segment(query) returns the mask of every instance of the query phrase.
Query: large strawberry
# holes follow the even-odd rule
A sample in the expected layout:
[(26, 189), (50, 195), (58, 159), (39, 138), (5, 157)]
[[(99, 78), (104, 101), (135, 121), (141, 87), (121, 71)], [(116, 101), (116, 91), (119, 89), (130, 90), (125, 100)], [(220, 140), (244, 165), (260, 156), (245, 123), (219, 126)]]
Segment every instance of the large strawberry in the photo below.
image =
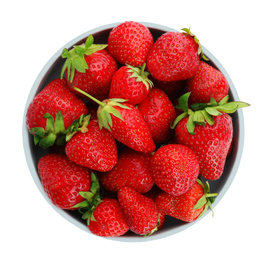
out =
[(127, 226), (126, 220), (121, 207), (117, 200), (112, 198), (103, 198), (102, 202), (101, 203), (97, 205), (93, 212), (93, 220), (92, 220), (88, 223), (88, 227), (90, 231), (94, 234), (98, 236), (109, 237), (115, 237), (120, 236), (126, 233), (129, 229), (128, 224)]
[(169, 144), (159, 148), (154, 154), (151, 159), (150, 164), (150, 168), (151, 174), (155, 183), (159, 188), (168, 193), (175, 196), (181, 195), (191, 188), (191, 187), (196, 180), (199, 174), (199, 163), (197, 158), (194, 152), (188, 147), (184, 145), (176, 144)]
[(83, 100), (68, 89), (67, 84), (65, 79), (61, 79), (57, 78), (44, 87), (42, 91), (37, 94), (31, 102), (27, 110), (26, 117), (26, 123), (27, 127), (34, 136), (35, 142), (36, 143), (40, 142), (40, 146), (44, 147), (48, 147), (52, 145), (55, 141), (58, 135), (71, 125), (73, 121), (78, 119), (82, 115), (88, 113), (88, 110)]
[(44, 190), (47, 194), (53, 204), (60, 208), (69, 210), (76, 209), (75, 205), (84, 201), (84, 197), (80, 196), (79, 192), (89, 192), (91, 185), (91, 172), (88, 168), (80, 166), (76, 164), (69, 159), (65, 155), (55, 154), (49, 154), (42, 156), (38, 163), (38, 172), (41, 179)]
[(108, 99), (101, 102), (90, 95), (79, 89), (75, 88), (78, 91), (95, 101), (99, 106), (97, 113), (100, 128), (104, 127), (105, 128), (111, 131), (115, 138), (117, 140), (123, 144), (137, 151), (143, 152), (147, 153), (155, 150), (155, 145), (152, 136), (148, 127), (138, 109), (132, 105), (128, 103), (126, 103), (124, 99)]
[(198, 179), (187, 192), (179, 196), (174, 196), (169, 194), (165, 192), (161, 192), (156, 198), (156, 204), (158, 205), (159, 209), (167, 215), (171, 216), (180, 220), (187, 222), (191, 222), (202, 216), (206, 212), (208, 208), (212, 208), (211, 204), (215, 201), (213, 197), (219, 195), (216, 193), (210, 193), (210, 187), (207, 181), (205, 185)]
[(90, 34), (85, 43), (81, 45), (75, 46), (69, 51), (66, 49), (63, 50), (62, 55), (66, 60), (63, 66), (61, 74), (61, 79), (65, 71), (67, 82), (70, 89), (77, 94), (81, 95), (82, 94), (76, 91), (72, 88), (77, 87), (101, 100), (102, 100), (108, 97), (109, 90), (112, 77), (117, 69), (117, 65), (116, 62), (106, 49), (107, 45), (105, 44), (93, 44), (94, 39)]
[(111, 171), (103, 173), (98, 175), (100, 182), (106, 190), (116, 193), (121, 187), (126, 186), (132, 187), (136, 189), (139, 193), (145, 193), (149, 191), (152, 187), (154, 183), (150, 173), (149, 166), (150, 159), (152, 154), (147, 153), (147, 154), (135, 151), (129, 148), (126, 148), (120, 152), (119, 151), (118, 159), (117, 163)]
[(181, 29), (185, 32), (167, 32), (161, 35), (156, 41), (152, 47), (148, 55), (147, 60), (147, 68), (154, 78), (158, 80), (165, 81), (171, 81), (184, 80), (189, 78), (193, 76), (196, 72), (199, 66), (200, 56), (206, 58), (202, 53), (202, 49), (198, 39), (191, 33), (190, 29)]
[(223, 98), (228, 95), (229, 89), (229, 85), (225, 77), (221, 72), (210, 65), (200, 60), (200, 65), (195, 75), (191, 78), (186, 81), (186, 91), (190, 92), (190, 103), (207, 103), (210, 101), (211, 97), (218, 102)]
[(148, 95), (145, 100), (138, 105), (138, 109), (142, 115), (149, 128), (155, 143), (162, 143), (169, 140), (173, 135), (173, 131), (170, 127), (176, 117), (175, 109), (173, 105), (168, 97), (162, 90), (154, 88)]
[(131, 21), (127, 21), (118, 25), (112, 29), (109, 35), (108, 40), (108, 49), (110, 53), (117, 61), (123, 65), (128, 64), (134, 66), (142, 66), (146, 60), (148, 53), (150, 49), (153, 44), (153, 37), (151, 33), (148, 28), (144, 25), (137, 22)]
[(220, 178), (223, 172), (225, 162), (233, 137), (233, 125), (231, 117), (226, 113), (234, 113), (239, 108), (250, 106), (247, 103), (235, 101), (236, 102), (228, 102), (229, 96), (225, 96), (218, 104), (212, 97), (209, 103), (196, 103), (188, 107), (189, 92), (179, 98), (179, 106), (184, 112), (177, 117), (172, 127), (175, 128), (175, 136), (176, 142), (187, 146), (191, 148), (197, 156), (200, 166), (200, 175), (209, 180), (215, 180)]
[(152, 199), (145, 196), (136, 191), (134, 188), (125, 186), (121, 188), (118, 192), (118, 200), (121, 206), (125, 216), (128, 225), (130, 230), (135, 233), (141, 235), (148, 235), (152, 233), (158, 229), (159, 210), (156, 204)]
[(143, 101), (150, 91), (150, 90), (153, 85), (152, 81), (148, 79), (148, 73), (145, 69), (146, 64), (144, 63), (142, 67), (135, 67), (128, 65), (120, 67), (113, 76), (110, 88), (109, 98), (121, 98), (125, 99), (129, 103), (133, 105), (138, 104)]
[(66, 156), (74, 162), (80, 165), (85, 166), (93, 170), (102, 171), (104, 172), (109, 171), (116, 165), (117, 161), (117, 147), (116, 142), (112, 134), (108, 130), (104, 128), (100, 129), (97, 120), (91, 120), (85, 130), (79, 132), (74, 135), (67, 143), (65, 148)]

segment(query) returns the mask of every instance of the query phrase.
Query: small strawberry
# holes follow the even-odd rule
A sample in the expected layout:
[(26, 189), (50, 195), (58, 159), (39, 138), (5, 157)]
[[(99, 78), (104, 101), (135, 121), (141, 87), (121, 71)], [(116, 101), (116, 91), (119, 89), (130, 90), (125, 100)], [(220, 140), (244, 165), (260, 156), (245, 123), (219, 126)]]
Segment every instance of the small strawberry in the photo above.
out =
[(108, 130), (104, 129), (100, 129), (97, 121), (92, 119), (87, 126), (86, 129), (73, 135), (66, 145), (65, 150), (66, 154), (70, 160), (80, 165), (85, 166), (93, 170), (102, 171), (104, 172), (109, 171), (114, 167), (117, 162), (117, 147), (116, 142), (112, 134)]
[(112, 29), (109, 35), (108, 40), (108, 49), (110, 53), (117, 61), (123, 65), (128, 64), (132, 66), (142, 66), (146, 60), (148, 53), (150, 49), (153, 44), (153, 37), (151, 33), (148, 28), (144, 25), (137, 22), (131, 21), (127, 21), (118, 25)]
[(194, 221), (202, 216), (206, 212), (208, 208), (212, 208), (211, 204), (215, 201), (213, 197), (219, 195), (216, 193), (210, 193), (210, 187), (207, 181), (205, 185), (198, 179), (187, 192), (183, 194), (178, 196), (174, 196), (169, 194), (165, 192), (161, 192), (156, 199), (156, 203), (158, 206), (165, 214), (186, 222), (190, 222)]
[(112, 79), (111, 85), (110, 87), (109, 98), (121, 98), (127, 100), (127, 102), (133, 105), (138, 104), (143, 101), (150, 91), (150, 90), (153, 85), (152, 81), (150, 81), (147, 77), (149, 73), (145, 69), (145, 64), (141, 67), (133, 67), (129, 65), (123, 66), (118, 69), (114, 75)]
[(150, 164), (150, 168), (151, 174), (155, 183), (159, 188), (168, 193), (175, 196), (181, 195), (191, 188), (191, 187), (196, 180), (199, 174), (199, 163), (197, 158), (194, 152), (188, 147), (183, 145), (177, 144), (169, 144), (159, 148), (154, 154), (151, 159)]
[(158, 229), (158, 222), (159, 212), (158, 208), (156, 204), (152, 199), (145, 196), (136, 191), (134, 188), (123, 186), (118, 192), (118, 200), (121, 206), (125, 216), (128, 225), (130, 230), (135, 233), (141, 235), (149, 235)]
[(189, 92), (179, 98), (179, 106), (184, 112), (177, 117), (172, 127), (175, 128), (175, 140), (180, 144), (186, 145), (192, 149), (198, 158), (200, 166), (200, 175), (209, 180), (215, 180), (220, 178), (223, 172), (227, 155), (233, 138), (233, 125), (231, 117), (226, 113), (234, 113), (239, 108), (250, 106), (247, 103), (235, 101), (236, 102), (228, 102), (229, 96), (225, 96), (218, 104), (212, 97), (209, 103), (196, 103), (188, 107)]
[(84, 201), (83, 197), (79, 195), (79, 191), (89, 191), (91, 186), (91, 173), (89, 169), (78, 165), (68, 159), (67, 156), (58, 154), (49, 154), (42, 156), (38, 163), (38, 172), (41, 179), (44, 190), (47, 194), (53, 204), (60, 208), (70, 210), (75, 209), (75, 205)]
[(105, 128), (111, 131), (116, 140), (129, 147), (134, 150), (142, 152), (147, 153), (151, 152), (155, 150), (155, 145), (152, 139), (152, 136), (148, 127), (138, 109), (133, 106), (133, 105), (126, 103), (124, 99), (108, 99), (101, 102), (90, 95), (79, 89), (75, 88), (78, 91), (95, 101), (99, 106), (97, 113), (100, 128), (104, 127)]
[(126, 222), (122, 209), (120, 205), (116, 199), (108, 198), (104, 198), (101, 203), (97, 205), (93, 212), (93, 216), (94, 220), (91, 220), (88, 225), (89, 230), (94, 234), (98, 236), (107, 237), (115, 237), (120, 236), (126, 233), (129, 229), (129, 228)]
[(190, 93), (190, 99), (191, 103), (208, 103), (212, 97), (215, 101), (219, 102), (223, 98), (228, 95), (229, 89), (229, 85), (224, 75), (218, 70), (204, 62), (200, 60), (200, 65), (195, 75), (191, 78), (186, 81), (186, 91)]
[(169, 140), (173, 135), (173, 131), (170, 127), (176, 117), (175, 109), (173, 105), (168, 97), (162, 90), (154, 88), (148, 95), (145, 100), (138, 105), (138, 109), (143, 117), (149, 128), (153, 138), (154, 144), (162, 143)]
[(138, 152), (129, 148), (126, 148), (120, 152), (118, 156), (118, 161), (114, 168), (110, 171), (98, 175), (100, 182), (105, 189), (112, 192), (116, 193), (121, 187), (126, 186), (132, 187), (141, 193), (145, 193), (149, 191), (152, 187), (154, 183), (149, 170), (149, 164), (151, 156), (149, 153), (145, 154), (140, 152)]
[(85, 43), (81, 45), (75, 46), (69, 51), (65, 48), (62, 53), (62, 58), (67, 58), (63, 66), (61, 74), (62, 79), (65, 72), (68, 86), (76, 94), (80, 95), (82, 94), (74, 90), (74, 87), (77, 87), (101, 100), (107, 98), (109, 91), (112, 77), (117, 69), (117, 63), (105, 48), (108, 46), (104, 44), (93, 44), (94, 38), (90, 34)]
[(78, 119), (81, 115), (89, 113), (84, 101), (69, 90), (65, 79), (61, 79), (57, 78), (45, 86), (43, 90), (37, 94), (31, 102), (27, 110), (26, 117), (26, 121), (27, 127), (34, 136), (35, 144), (39, 142), (40, 146), (45, 147), (45, 148), (51, 146), (55, 141), (58, 135), (71, 125), (73, 121)]
[(147, 60), (147, 69), (155, 79), (162, 81), (173, 81), (184, 80), (189, 78), (193, 76), (196, 72), (199, 66), (200, 56), (206, 59), (206, 57), (202, 54), (202, 50), (201, 45), (195, 35), (191, 33), (190, 29), (181, 29), (185, 32), (182, 33), (178, 32), (167, 32), (161, 35), (156, 41), (152, 47), (148, 55)]

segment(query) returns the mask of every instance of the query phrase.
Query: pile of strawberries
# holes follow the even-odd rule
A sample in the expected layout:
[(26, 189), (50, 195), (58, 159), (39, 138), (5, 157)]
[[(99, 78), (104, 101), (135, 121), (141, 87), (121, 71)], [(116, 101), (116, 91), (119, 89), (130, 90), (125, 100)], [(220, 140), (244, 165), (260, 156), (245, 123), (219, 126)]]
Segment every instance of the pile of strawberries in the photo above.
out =
[(200, 217), (212, 204), (217, 193), (210, 193), (210, 186), (207, 180), (218, 180), (223, 173), (226, 159), (232, 147), (233, 129), (232, 119), (228, 114), (235, 112), (239, 108), (247, 107), (247, 103), (237, 101), (229, 102), (229, 85), (224, 75), (208, 63), (208, 58), (204, 56), (198, 38), (188, 29), (182, 29), (182, 32), (164, 32), (155, 42), (149, 29), (145, 25), (130, 21), (119, 24), (110, 31), (107, 44), (94, 44), (94, 37), (90, 34), (84, 43), (62, 51), (62, 56), (65, 60), (62, 70), (61, 78), (54, 79), (38, 93), (29, 105), (26, 116), (26, 123), (30, 133), (34, 136), (34, 144), (50, 150), (38, 161), (38, 172), (45, 190), (54, 205), (65, 210), (76, 210), (84, 220), (92, 233), (101, 236), (120, 236), (129, 231), (146, 236), (164, 227), (167, 215), (188, 223)]

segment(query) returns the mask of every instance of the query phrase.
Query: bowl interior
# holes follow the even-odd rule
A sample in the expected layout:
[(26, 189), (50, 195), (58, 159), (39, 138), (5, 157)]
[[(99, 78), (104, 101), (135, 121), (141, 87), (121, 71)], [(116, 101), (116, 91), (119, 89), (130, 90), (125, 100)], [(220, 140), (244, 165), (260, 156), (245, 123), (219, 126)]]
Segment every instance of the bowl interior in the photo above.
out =
[[(213, 181), (209, 181), (211, 188), (211, 192), (217, 192), (219, 193), (213, 205), (215, 207), (229, 187), (236, 173), (241, 158), (243, 146), (244, 128), (243, 118), (241, 110), (231, 115), (233, 120), (234, 132), (234, 141), (232, 151), (227, 159), (223, 175), (219, 180)], [(81, 219), (79, 213), (75, 211), (62, 210), (54, 206), (50, 201), (43, 189), (41, 183), (37, 170), (37, 164), (39, 159), (49, 151), (34, 145), (33, 138), (28, 132), (24, 119), (23, 126), (23, 138), (25, 155), (30, 171), (35, 182), (41, 192), (49, 204), (60, 214), (70, 222), (87, 232), (90, 232), (86, 225), (86, 222)], [(35, 95), (41, 91), (49, 82), (56, 78), (59, 78), (64, 61), (61, 57), (62, 48), (50, 59), (38, 76), (30, 92), (25, 108), (24, 115), (26, 115), (26, 111), (29, 104)], [(115, 238), (109, 238), (121, 241), (144, 241), (161, 238), (181, 231), (198, 222), (201, 218), (191, 223), (185, 223), (176, 219), (167, 216), (167, 220), (164, 229), (156, 232), (152, 236), (144, 238), (136, 235), (130, 232), (121, 237)], [(107, 43), (108, 36), (111, 30), (116, 24), (111, 24), (87, 32), (68, 43), (65, 47), (70, 48), (74, 45), (80, 44), (84, 42), (89, 34), (93, 35), (95, 43)], [(219, 62), (208, 50), (203, 47), (204, 54), (209, 59), (208, 63), (225, 74), (230, 86), (230, 90), (229, 94), (231, 100), (239, 100), (236, 90), (228, 74)], [(176, 30), (155, 24), (143, 23), (149, 28), (155, 40), (166, 31), (176, 31)]]

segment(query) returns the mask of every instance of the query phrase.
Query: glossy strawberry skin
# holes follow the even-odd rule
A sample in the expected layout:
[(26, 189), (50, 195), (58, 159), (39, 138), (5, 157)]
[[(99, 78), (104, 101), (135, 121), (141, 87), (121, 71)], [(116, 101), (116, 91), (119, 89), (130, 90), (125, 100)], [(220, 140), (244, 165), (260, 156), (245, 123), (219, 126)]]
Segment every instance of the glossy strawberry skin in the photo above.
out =
[(145, 193), (149, 191), (153, 187), (154, 183), (150, 173), (149, 166), (151, 155), (150, 153), (145, 154), (140, 152), (138, 152), (129, 148), (126, 148), (120, 152), (118, 156), (118, 162), (111, 171), (102, 174), (98, 174), (98, 179), (99, 177), (100, 182), (106, 190), (116, 193), (118, 192), (118, 190), (124, 186), (132, 187), (141, 193)]
[(228, 95), (229, 85), (224, 75), (218, 70), (206, 63), (200, 60), (200, 65), (195, 75), (191, 78), (186, 81), (186, 91), (190, 92), (190, 102), (195, 103), (206, 103), (210, 102), (211, 97), (215, 99), (218, 102), (223, 98)]
[(176, 116), (175, 108), (168, 97), (163, 91), (159, 89), (153, 88), (144, 101), (138, 105), (138, 109), (143, 117), (149, 128), (153, 138), (154, 144), (162, 143), (172, 138), (174, 131), (170, 127)]
[(185, 80), (193, 76), (196, 72), (199, 66), (198, 45), (193, 38), (187, 35), (177, 32), (166, 32), (158, 38), (151, 49), (147, 58), (147, 69), (155, 79), (162, 81), (172, 81)]
[(197, 158), (195, 154), (191, 149), (186, 146), (177, 144), (169, 144), (159, 148), (154, 154), (151, 159), (150, 166), (151, 173), (154, 181), (157, 186), (164, 191), (172, 195), (177, 196), (182, 194), (189, 190), (193, 184), (196, 180), (199, 174), (199, 163)]
[(54, 205), (62, 209), (72, 210), (72, 207), (85, 200), (79, 194), (80, 191), (89, 191), (91, 184), (91, 173), (89, 169), (78, 165), (68, 159), (67, 156), (58, 154), (47, 154), (40, 159), (38, 163), (38, 172), (41, 179), (44, 190)]
[(197, 203), (199, 199), (203, 196), (204, 192), (202, 187), (199, 183), (195, 182), (189, 190), (183, 194), (178, 196), (174, 196), (169, 194), (165, 192), (161, 192), (156, 198), (156, 201), (155, 201), (159, 208), (163, 212), (167, 215), (171, 216), (180, 220), (187, 222), (191, 222), (197, 219), (197, 218), (204, 209), (204, 206), (198, 209), (193, 209), (193, 208)]
[(117, 106), (113, 106), (122, 116), (123, 120), (116, 117), (111, 114), (111, 116), (113, 123), (111, 130), (112, 133), (117, 140), (122, 143), (134, 150), (142, 152), (147, 153), (151, 152), (155, 150), (155, 145), (152, 136), (148, 127), (138, 109), (132, 105), (127, 103), (124, 103), (129, 109), (122, 108)]
[(67, 128), (71, 125), (73, 121), (77, 119), (83, 114), (87, 114), (88, 112), (86, 105), (81, 98), (77, 96), (68, 89), (67, 84), (65, 79), (61, 79), (57, 78), (49, 83), (42, 91), (37, 94), (31, 102), (28, 108), (26, 115), (26, 125), (29, 130), (34, 127), (39, 127), (46, 128), (46, 119), (42, 117), (47, 113), (48, 113), (55, 118), (55, 117), (59, 110), (61, 110), (63, 116), (65, 128)]
[(146, 235), (150, 233), (156, 227), (158, 223), (158, 219), (159, 211), (157, 206), (155, 202), (151, 199), (141, 194), (134, 189), (126, 186), (121, 188), (118, 192), (118, 200), (121, 206), (125, 216), (128, 225), (130, 230), (135, 233), (141, 235)]
[(146, 60), (149, 51), (153, 43), (153, 37), (151, 33), (147, 27), (139, 23), (132, 21), (127, 21), (120, 24), (113, 28), (109, 35), (108, 40), (108, 49), (110, 53), (117, 61), (123, 65), (128, 64), (134, 66), (141, 66)]
[(116, 199), (108, 198), (104, 198), (100, 204), (96, 207), (93, 213), (93, 215), (96, 221), (90, 220), (88, 227), (90, 231), (94, 234), (98, 236), (107, 237), (115, 237), (120, 236), (126, 233), (129, 229), (128, 225), (127, 224), (121, 207)]
[(227, 154), (230, 147), (232, 141), (233, 131), (232, 118), (227, 114), (223, 113), (223, 115), (218, 116), (214, 117), (214, 124), (212, 125), (207, 124), (204, 126), (196, 125), (195, 130), (194, 129), (195, 134), (191, 135), (187, 130), (186, 126), (187, 124), (188, 118), (182, 119), (176, 127), (175, 130), (175, 136), (176, 142), (187, 146), (191, 148), (197, 156), (200, 166), (200, 175), (209, 180), (216, 180), (220, 178), (223, 172), (224, 167)]
[[(112, 77), (117, 69), (117, 63), (109, 53), (107, 50), (99, 50), (94, 53), (89, 55), (85, 55), (85, 60), (88, 66), (88, 68), (84, 74), (78, 71), (75, 71), (75, 75), (71, 83), (71, 79), (67, 80), (68, 87), (75, 93), (82, 96), (82, 97), (87, 98), (72, 88), (76, 87), (82, 90), (96, 98), (102, 100), (108, 97)], [(68, 74), (66, 69), (65, 74), (68, 79)]]
[(112, 134), (108, 130), (104, 129), (100, 129), (97, 120), (92, 120), (87, 127), (88, 131), (85, 133), (79, 132), (74, 135), (68, 142), (65, 149), (66, 155), (74, 162), (78, 164), (89, 168), (93, 170), (104, 172), (110, 171), (117, 163), (117, 147), (116, 142)]
[(112, 79), (111, 85), (110, 87), (109, 98), (121, 98), (127, 100), (127, 102), (133, 105), (134, 105), (138, 104), (143, 101), (150, 91), (150, 86), (148, 89), (143, 82), (139, 81), (138, 82), (136, 77), (130, 77), (132, 76), (132, 72), (128, 71), (131, 69), (126, 66), (121, 66), (114, 75)]

